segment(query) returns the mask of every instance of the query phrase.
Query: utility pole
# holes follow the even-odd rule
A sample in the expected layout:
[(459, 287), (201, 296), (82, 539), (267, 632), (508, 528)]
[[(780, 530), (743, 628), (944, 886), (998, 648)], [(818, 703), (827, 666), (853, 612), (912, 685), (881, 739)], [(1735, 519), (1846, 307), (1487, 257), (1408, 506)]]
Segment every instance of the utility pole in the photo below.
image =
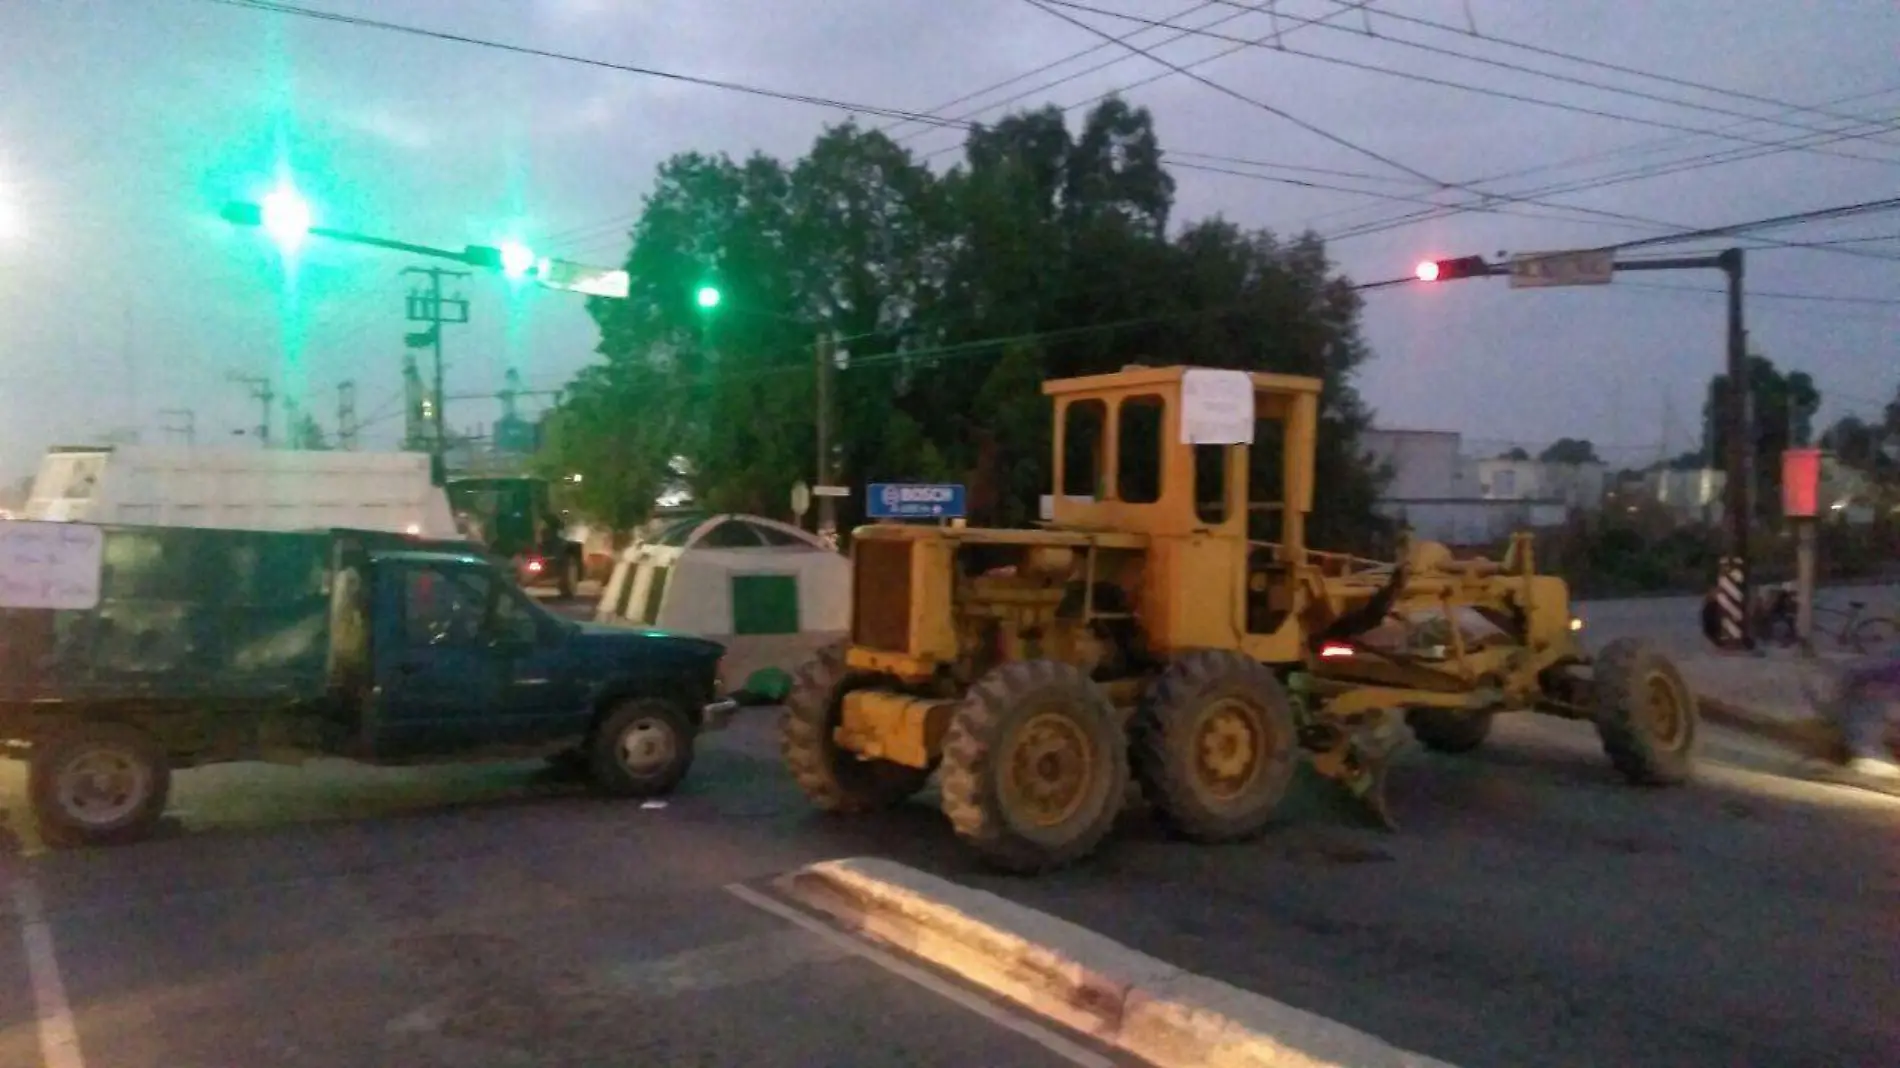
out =
[(830, 407), (831, 377), (834, 365), (834, 336), (828, 331), (819, 335), (814, 344), (816, 396), (816, 486), (819, 492), (818, 532), (820, 537), (835, 544), (836, 532), (836, 515), (835, 498), (823, 491), (832, 485), (830, 433), (831, 411)]
[(260, 404), (260, 421), (256, 428), (257, 437), (262, 448), (269, 448), (272, 404), (276, 396), (267, 377), (250, 376), (233, 373), (228, 377), (232, 381), (248, 387), (251, 392), (251, 397)]
[(405, 431), (403, 446), (406, 451), (422, 451), (426, 450), (428, 412), (429, 408), (417, 363), (413, 353), (405, 353), (402, 372)]
[(195, 410), (188, 408), (161, 409), (158, 414), (167, 421), (161, 428), (168, 442), (180, 437), (187, 446), (195, 445)]
[(1728, 514), (1728, 558), (1724, 561), (1717, 588), (1719, 605), (1722, 609), (1724, 638), (1733, 646), (1752, 650), (1755, 645), (1749, 610), (1751, 603), (1750, 528), (1753, 521), (1754, 473), (1752, 432), (1753, 394), (1746, 348), (1747, 340), (1743, 314), (1744, 254), (1740, 248), (1730, 248), (1715, 256), (1715, 265), (1724, 272), (1728, 283), (1727, 370), (1730, 383), (1726, 461), (1728, 476), (1725, 507)]
[(356, 383), (352, 380), (346, 380), (338, 384), (337, 431), (337, 448), (350, 452), (358, 446), (358, 429), (356, 407)]
[(403, 275), (426, 276), (429, 280), (427, 287), (413, 285), (406, 297), (406, 313), (408, 321), (429, 324), (428, 330), (407, 335), (406, 340), (411, 348), (433, 347), (433, 414), (432, 457), (435, 477), (439, 481), (446, 477), (447, 432), (445, 422), (445, 368), (443, 356), (443, 324), (466, 324), (469, 320), (469, 301), (459, 294), (446, 298), (442, 294), (443, 278), (467, 278), (471, 272), (435, 267), (410, 267), (401, 271)]

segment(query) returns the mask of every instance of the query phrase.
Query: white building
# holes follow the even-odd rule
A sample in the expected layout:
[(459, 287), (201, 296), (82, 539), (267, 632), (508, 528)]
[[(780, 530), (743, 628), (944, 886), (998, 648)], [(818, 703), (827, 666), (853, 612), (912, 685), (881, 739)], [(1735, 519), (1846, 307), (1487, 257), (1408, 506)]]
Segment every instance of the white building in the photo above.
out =
[(1476, 461), (1479, 495), (1488, 500), (1499, 500), (1560, 502), (1567, 508), (1593, 511), (1601, 506), (1606, 486), (1607, 470), (1602, 463), (1569, 464), (1505, 458), (1501, 457)]
[(1486, 497), (1481, 477), (1482, 464), (1464, 457), (1461, 434), (1455, 431), (1374, 429), (1362, 433), (1361, 445), (1375, 463), (1387, 465), (1392, 476), (1375, 508), (1380, 515), (1407, 524), (1415, 537), (1456, 546), (1490, 546), (1506, 539), (1513, 531), (1561, 524), (1568, 509), (1564, 499), (1549, 500), (1527, 495)]

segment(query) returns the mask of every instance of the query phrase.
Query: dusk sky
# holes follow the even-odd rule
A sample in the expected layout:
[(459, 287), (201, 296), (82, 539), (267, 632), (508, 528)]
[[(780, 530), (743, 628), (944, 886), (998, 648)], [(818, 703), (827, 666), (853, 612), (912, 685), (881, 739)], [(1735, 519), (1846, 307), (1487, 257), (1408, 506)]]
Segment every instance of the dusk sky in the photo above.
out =
[[(1889, 0), (1572, 0), (1374, 0), (1363, 14), (1333, 0), (1197, 4), (1190, 0), (1086, 0), (1089, 6), (1259, 41), (1193, 71), (1370, 151), (1362, 153), (1115, 46), (1024, 0), (312, 0), (301, 7), (843, 101), (993, 121), (983, 105), (1035, 89), (1008, 108), (1086, 102), (1113, 88), (1167, 74), (1126, 94), (1151, 111), (1172, 158), (1338, 189), (1180, 169), (1176, 224), (1217, 212), (1249, 226), (1332, 235), (1420, 209), (1407, 199), (1496, 206), (1336, 240), (1332, 256), (1362, 282), (1407, 275), (1420, 257), (1588, 246), (1892, 196), (1900, 186), (1900, 6)], [(267, 243), (218, 219), (221, 201), (260, 193), (287, 162), (326, 224), (450, 247), (516, 237), (541, 251), (617, 266), (657, 163), (682, 150), (795, 156), (848, 112), (489, 48), (203, 0), (0, 0), (0, 475), (25, 475), (47, 444), (90, 442), (123, 427), (162, 442), (165, 409), (193, 409), (200, 441), (227, 441), (258, 414), (233, 374), (266, 376), (332, 425), (338, 382), (354, 380), (368, 447), (396, 443), (406, 256), (317, 242), (303, 249), (293, 290)], [(1364, 326), (1375, 355), (1358, 382), (1382, 426), (1461, 430), (1478, 452), (1572, 436), (1595, 438), (1610, 461), (1641, 463), (1691, 446), (1706, 381), (1723, 361), (1721, 275), (1710, 272), (1626, 275), (1609, 287), (1511, 291), (1501, 278), (1369, 292)], [(1753, 345), (1778, 363), (1812, 372), (1827, 400), (1822, 419), (1876, 411), (1900, 383), (1900, 211), (1764, 233), (1817, 248), (1750, 247), (1748, 317)], [(450, 394), (493, 392), (511, 365), (534, 387), (553, 388), (594, 357), (595, 331), (579, 297), (476, 276), (465, 283), (475, 322), (450, 335)], [(1235, 44), (1151, 27), (1132, 41), (1184, 66)], [(960, 132), (910, 123), (890, 129), (940, 168), (956, 161)], [(1745, 158), (1590, 190), (1542, 191), (1717, 153)], [(1097, 45), (1089, 55), (938, 113), (948, 101)], [(1057, 11), (1121, 36), (1142, 24), (1059, 5)], [(451, 404), (455, 426), (493, 422), (492, 401)], [(1418, 76), (1563, 105), (1558, 107), (1417, 80)], [(1558, 75), (1565, 80), (1448, 56), (1444, 50)], [(1048, 89), (1042, 84), (1101, 63), (1103, 68)]]

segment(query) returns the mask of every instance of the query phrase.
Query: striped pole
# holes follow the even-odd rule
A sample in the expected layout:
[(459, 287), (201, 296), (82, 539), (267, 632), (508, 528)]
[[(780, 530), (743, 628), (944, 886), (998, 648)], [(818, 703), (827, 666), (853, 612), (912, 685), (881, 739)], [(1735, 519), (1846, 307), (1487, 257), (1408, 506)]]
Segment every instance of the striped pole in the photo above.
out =
[(1716, 595), (1721, 621), (1721, 636), (1719, 644), (1731, 649), (1744, 647), (1747, 623), (1746, 608), (1743, 597), (1744, 581), (1744, 569), (1740, 557), (1729, 556), (1722, 558), (1717, 578)]

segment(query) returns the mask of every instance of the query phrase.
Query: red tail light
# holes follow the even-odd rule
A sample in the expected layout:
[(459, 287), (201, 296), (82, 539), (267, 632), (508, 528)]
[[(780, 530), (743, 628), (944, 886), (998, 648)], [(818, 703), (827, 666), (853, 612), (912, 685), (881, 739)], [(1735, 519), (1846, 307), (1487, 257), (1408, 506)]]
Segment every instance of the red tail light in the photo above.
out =
[(544, 568), (544, 562), (538, 558), (532, 558), (526, 562), (526, 570), (532, 573), (540, 573)]

